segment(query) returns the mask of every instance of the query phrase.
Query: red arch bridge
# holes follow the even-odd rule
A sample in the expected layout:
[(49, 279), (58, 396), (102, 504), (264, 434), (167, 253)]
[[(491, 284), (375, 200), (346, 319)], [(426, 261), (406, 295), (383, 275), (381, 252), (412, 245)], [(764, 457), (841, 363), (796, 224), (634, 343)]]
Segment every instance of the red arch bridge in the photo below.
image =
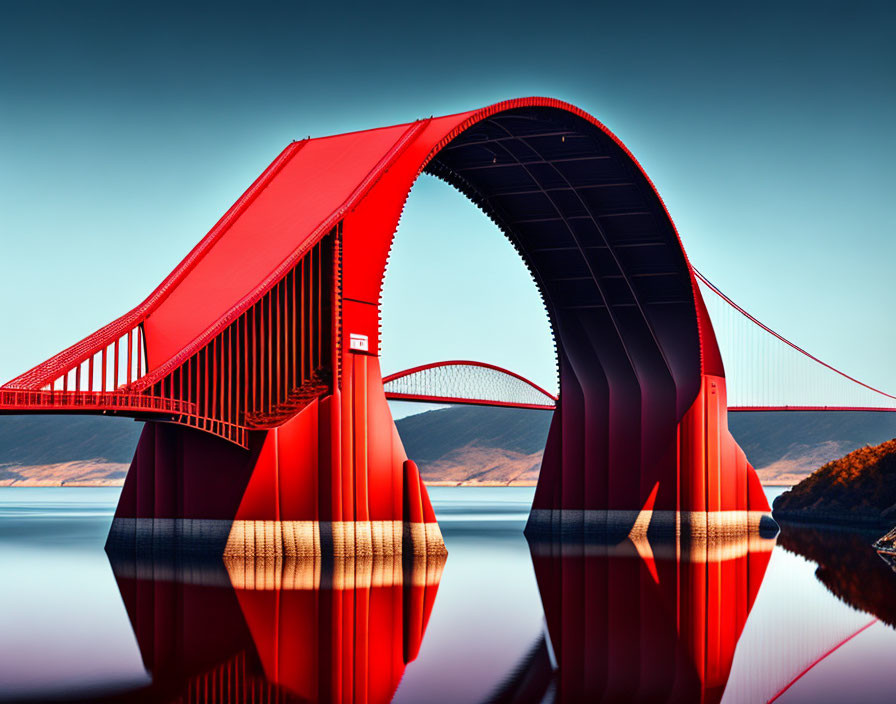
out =
[[(510, 239), (529, 268), (544, 300), (558, 349), (559, 392), (527, 532), (566, 535), (626, 533), (645, 519), (653, 532), (705, 534), (755, 525), (770, 510), (756, 476), (727, 429), (728, 386), (719, 345), (701, 287), (708, 285), (710, 308), (722, 299), (689, 264), (670, 215), (637, 161), (604, 125), (573, 105), (546, 98), (526, 98), (446, 117), (290, 143), (143, 304), (0, 388), (0, 411), (7, 413), (95, 413), (130, 416), (147, 421), (126, 480), (109, 539), (109, 547), (143, 545), (163, 540), (228, 554), (393, 553), (407, 548), (443, 551), (442, 537), (414, 463), (406, 457), (387, 405), (379, 364), (379, 302), (386, 261), (404, 201), (418, 175), (425, 171), (453, 185), (480, 207)], [(722, 339), (732, 370), (744, 361), (761, 364), (759, 376), (732, 375), (732, 390), (742, 406), (892, 407), (894, 399), (818, 363), (761, 327), (768, 343), (755, 348)], [(716, 323), (727, 335), (756, 322), (731, 305)], [(767, 355), (775, 344), (783, 351), (772, 366)]]

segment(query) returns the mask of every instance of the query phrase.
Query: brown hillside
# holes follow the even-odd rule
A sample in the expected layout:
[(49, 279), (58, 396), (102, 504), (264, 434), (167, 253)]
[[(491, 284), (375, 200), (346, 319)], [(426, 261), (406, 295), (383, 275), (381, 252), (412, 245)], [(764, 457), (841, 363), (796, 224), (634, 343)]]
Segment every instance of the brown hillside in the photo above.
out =
[(851, 522), (885, 524), (896, 523), (896, 438), (874, 446), (863, 447), (825, 465), (775, 500), (774, 515), (787, 520), (820, 520), (826, 522), (847, 523)]

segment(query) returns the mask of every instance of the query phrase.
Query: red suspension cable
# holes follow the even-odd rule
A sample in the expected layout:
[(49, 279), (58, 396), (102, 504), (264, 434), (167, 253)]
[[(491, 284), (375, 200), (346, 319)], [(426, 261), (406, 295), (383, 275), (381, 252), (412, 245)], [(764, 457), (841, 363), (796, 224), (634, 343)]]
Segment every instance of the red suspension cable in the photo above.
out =
[(834, 372), (842, 377), (871, 391), (896, 401), (896, 397), (860, 381), (854, 378), (823, 361), (787, 339), (764, 324), (741, 307), (726, 295), (695, 268), (692, 267), (694, 275), (730, 306), (756, 325), (793, 349), (815, 362)]

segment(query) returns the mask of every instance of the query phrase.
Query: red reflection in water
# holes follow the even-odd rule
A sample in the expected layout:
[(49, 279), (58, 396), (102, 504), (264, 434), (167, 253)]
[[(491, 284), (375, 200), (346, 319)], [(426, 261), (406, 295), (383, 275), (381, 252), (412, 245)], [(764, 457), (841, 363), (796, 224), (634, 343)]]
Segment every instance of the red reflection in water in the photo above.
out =
[[(618, 544), (536, 542), (531, 545), (533, 562), (544, 607), (555, 670), (552, 684), (556, 702), (606, 701), (611, 702), (719, 702), (725, 689), (738, 640), (766, 570), (774, 541), (751, 535), (720, 539), (660, 542), (629, 538)], [(525, 701), (535, 687), (530, 681), (528, 695), (510, 685), (495, 701)]]
[(228, 558), (224, 564), (186, 564), (173, 560), (147, 563), (113, 559), (113, 569), (145, 663), (153, 678), (151, 687), (122, 695), (126, 700), (196, 702), (350, 702), (354, 704), (378, 704), (390, 701), (408, 663), (416, 657), (437, 591), (445, 557), (389, 558), (360, 557), (323, 562), (318, 558)]

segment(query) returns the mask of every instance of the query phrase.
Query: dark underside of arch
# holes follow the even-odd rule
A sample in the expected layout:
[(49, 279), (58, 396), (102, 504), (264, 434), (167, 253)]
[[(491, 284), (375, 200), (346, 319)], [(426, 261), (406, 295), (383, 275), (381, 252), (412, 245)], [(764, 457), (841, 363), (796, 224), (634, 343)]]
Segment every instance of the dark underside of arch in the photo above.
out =
[[(676, 475), (672, 455), (677, 424), (698, 395), (701, 381), (700, 345), (692, 280), (680, 242), (661, 201), (635, 162), (607, 133), (584, 118), (560, 109), (531, 107), (500, 112), (471, 126), (441, 150), (425, 170), (457, 187), (492, 218), (519, 251), (542, 292), (557, 343), (561, 394), (542, 469), (542, 478), (551, 465), (578, 465), (580, 470), (563, 474), (578, 478), (554, 481), (551, 492), (583, 496), (582, 509), (590, 506), (635, 508), (658, 477)], [(556, 496), (548, 503), (570, 506), (569, 500)]]

